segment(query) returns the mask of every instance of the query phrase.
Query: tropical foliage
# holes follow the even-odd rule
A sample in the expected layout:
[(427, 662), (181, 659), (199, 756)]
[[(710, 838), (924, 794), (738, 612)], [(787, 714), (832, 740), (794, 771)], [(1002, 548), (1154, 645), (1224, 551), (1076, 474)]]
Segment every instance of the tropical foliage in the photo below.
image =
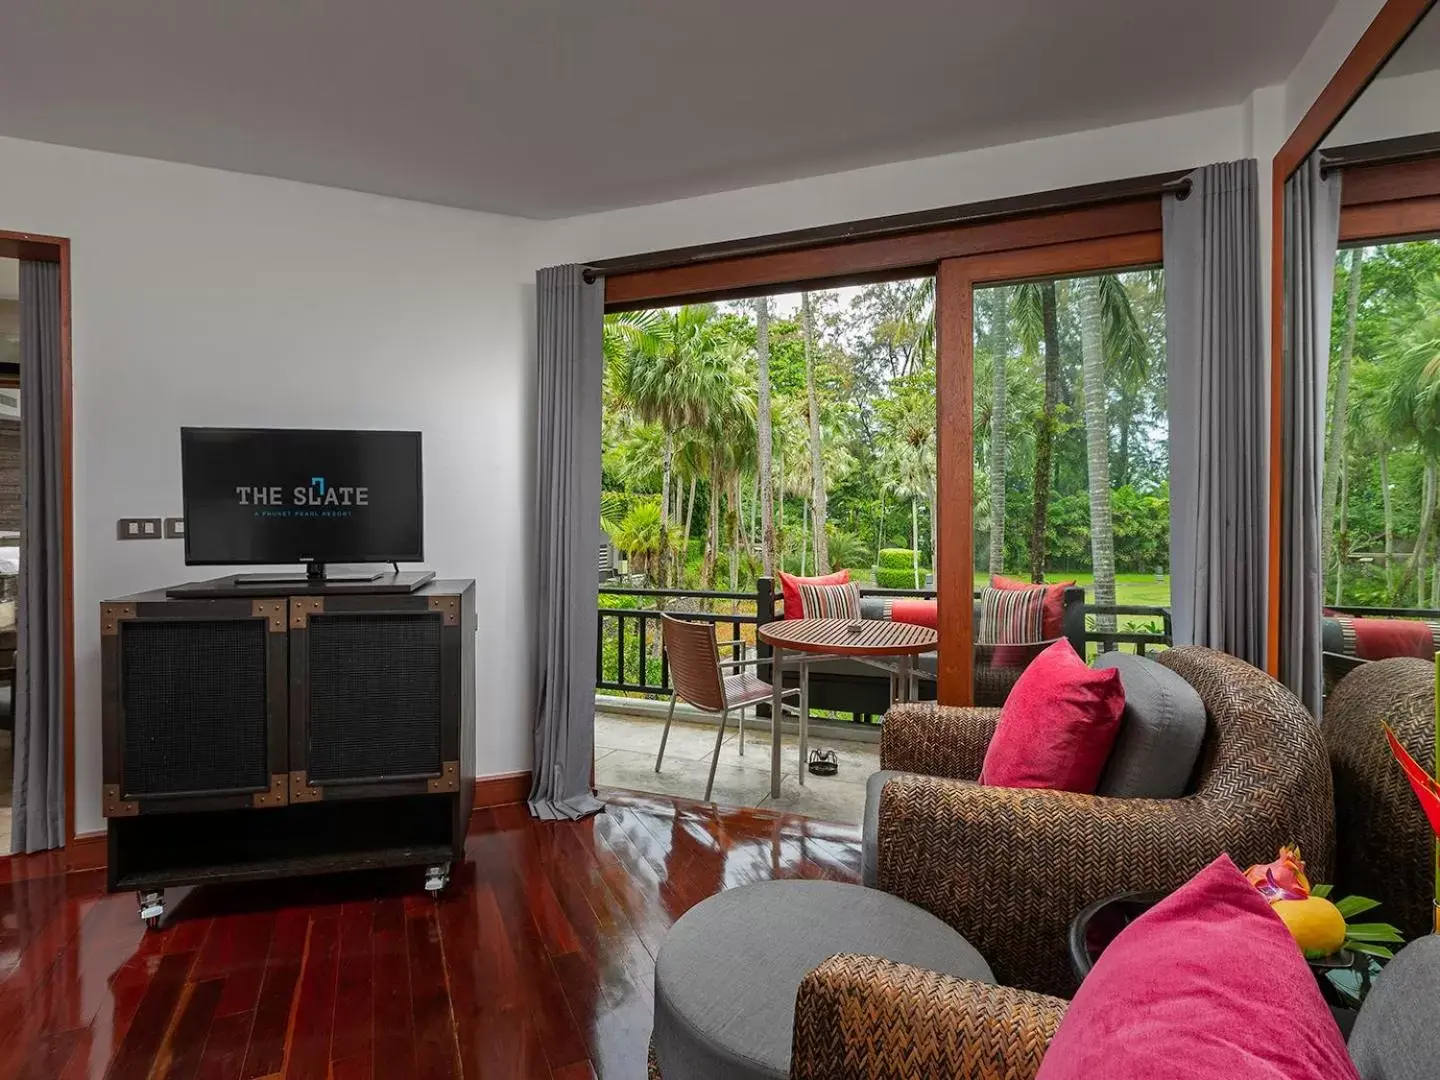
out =
[(1440, 608), (1440, 502), (1436, 477), (1440, 464), (1440, 241), (1426, 240), (1344, 250), (1337, 259), (1332, 324), (1325, 462), (1321, 488), (1322, 544), (1326, 601), (1331, 604)]
[[(657, 585), (745, 588), (770, 566), (808, 573), (847, 566), (860, 579), (922, 589), (933, 572), (937, 484), (934, 280), (922, 279), (760, 300), (607, 316), (602, 523), (635, 572)], [(1168, 568), (1168, 506), (1162, 280), (1155, 271), (979, 290), (975, 301), (975, 544), (977, 567), (1023, 577), (1084, 573), (1096, 598), (1114, 602), (1117, 575), (1163, 573)]]

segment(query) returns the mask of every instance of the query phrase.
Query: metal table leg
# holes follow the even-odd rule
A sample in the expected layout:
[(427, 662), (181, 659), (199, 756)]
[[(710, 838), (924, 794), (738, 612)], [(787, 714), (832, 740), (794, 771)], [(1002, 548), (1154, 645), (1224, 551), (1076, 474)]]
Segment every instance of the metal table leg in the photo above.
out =
[(772, 689), (771, 778), (771, 797), (776, 798), (780, 797), (781, 783), (782, 735), (783, 650), (779, 645), (772, 645), (771, 674)]
[(800, 688), (799, 745), (799, 784), (805, 786), (808, 758), (809, 680), (810, 663), (802, 663), (799, 668)]
[(912, 700), (912, 657), (908, 654), (904, 654), (899, 657), (899, 669), (895, 697), (896, 702), (904, 702)]

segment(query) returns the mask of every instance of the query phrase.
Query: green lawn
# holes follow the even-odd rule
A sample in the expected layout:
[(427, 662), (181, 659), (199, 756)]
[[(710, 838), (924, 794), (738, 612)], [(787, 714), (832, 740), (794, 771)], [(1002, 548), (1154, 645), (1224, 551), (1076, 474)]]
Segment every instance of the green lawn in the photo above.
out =
[[(1170, 606), (1170, 584), (1168, 575), (1157, 578), (1152, 574), (1118, 574), (1116, 581), (1116, 603), (1122, 605)], [(1054, 582), (1072, 580), (1087, 591), (1087, 600), (1093, 602), (1093, 575), (1089, 573), (1073, 572), (1059, 572), (1049, 575), (1047, 580)], [(852, 580), (861, 585), (874, 585), (873, 571), (869, 568), (850, 570)], [(978, 590), (988, 585), (989, 575), (985, 572), (976, 572), (974, 587)]]

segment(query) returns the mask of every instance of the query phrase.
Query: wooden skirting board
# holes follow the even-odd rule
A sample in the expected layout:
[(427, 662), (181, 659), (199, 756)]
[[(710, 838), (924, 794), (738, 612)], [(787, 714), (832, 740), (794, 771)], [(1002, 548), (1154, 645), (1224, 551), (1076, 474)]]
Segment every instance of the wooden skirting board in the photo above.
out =
[(529, 770), (476, 778), (474, 806), (477, 810), (499, 806), (527, 802), (532, 782), (532, 774)]

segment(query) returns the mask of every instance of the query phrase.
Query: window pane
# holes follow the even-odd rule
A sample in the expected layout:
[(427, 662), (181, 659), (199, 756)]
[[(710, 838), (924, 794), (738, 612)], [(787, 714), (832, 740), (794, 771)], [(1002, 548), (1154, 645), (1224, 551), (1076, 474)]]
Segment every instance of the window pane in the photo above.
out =
[[(975, 427), (976, 589), (984, 589), (994, 573), (1025, 582), (1073, 583), (1091, 604), (1139, 610), (1089, 616), (1087, 652), (1096, 653), (1106, 632), (1163, 631), (1163, 615), (1150, 610), (1169, 605), (1168, 433), (1165, 366), (1163, 275), (1158, 269), (976, 289), (975, 296)], [(1020, 667), (1037, 650), (987, 648), (996, 643), (1011, 645), (1035, 638), (1022, 627), (987, 619), (976, 661), (977, 700), (1002, 700)], [(1053, 612), (1037, 631), (1040, 640), (1054, 640), (1063, 630)]]

